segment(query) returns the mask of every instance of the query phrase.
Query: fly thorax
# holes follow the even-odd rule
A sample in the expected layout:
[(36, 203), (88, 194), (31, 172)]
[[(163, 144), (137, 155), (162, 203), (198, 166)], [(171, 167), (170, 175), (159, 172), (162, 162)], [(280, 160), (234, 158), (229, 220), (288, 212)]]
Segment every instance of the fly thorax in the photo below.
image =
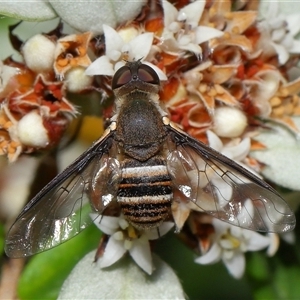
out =
[(156, 107), (149, 99), (148, 94), (137, 92), (131, 94), (122, 106), (118, 115), (116, 134), (116, 139), (122, 147), (124, 153), (137, 160), (144, 161), (157, 154), (161, 150), (162, 144), (166, 137), (166, 133), (162, 121), (162, 117)]
[(117, 200), (126, 219), (135, 227), (143, 230), (157, 227), (171, 215), (170, 210), (173, 197), (171, 178), (163, 159), (157, 156), (148, 160), (146, 163), (131, 159), (124, 160), (121, 167), (122, 173), (122, 177), (117, 196)]

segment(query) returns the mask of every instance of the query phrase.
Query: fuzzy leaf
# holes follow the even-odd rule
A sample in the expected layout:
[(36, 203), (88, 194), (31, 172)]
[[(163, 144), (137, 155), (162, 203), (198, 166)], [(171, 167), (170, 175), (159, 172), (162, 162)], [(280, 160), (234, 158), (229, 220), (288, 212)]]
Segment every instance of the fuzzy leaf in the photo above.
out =
[[(299, 12), (300, 8), (300, 2), (298, 1), (293, 1), (293, 2), (288, 1), (275, 0), (273, 1), (273, 5), (276, 1), (278, 5), (278, 11), (279, 11), (281, 15), (287, 15), (292, 14), (296, 12)], [(261, 0), (259, 5), (259, 9), (260, 13), (265, 14), (268, 10), (270, 6), (272, 3), (270, 0)]]
[[(79, 260), (87, 253), (96, 247), (99, 242), (100, 236), (100, 231), (94, 226), (90, 226), (80, 234), (63, 244), (55, 248), (37, 255), (31, 259), (25, 268), (19, 281), (18, 292), (19, 299), (56, 299), (62, 285), (65, 279)], [(90, 264), (92, 264), (93, 259), (91, 259)]]
[(146, 4), (147, 1), (143, 0), (137, 1), (128, 0), (120, 1), (113, 0), (107, 1), (98, 0), (80, 1), (52, 0), (49, 1), (59, 16), (71, 26), (80, 31), (91, 31), (94, 33), (99, 34), (103, 32), (102, 25), (105, 24), (115, 27), (119, 24), (132, 19), (140, 13), (142, 6)]
[(82, 259), (76, 266), (64, 284), (58, 299), (147, 299), (185, 299), (184, 294), (179, 280), (172, 269), (164, 262), (156, 256), (154, 256), (154, 264), (156, 268), (153, 274), (149, 276), (142, 270), (127, 256), (111, 267), (103, 269), (100, 268), (98, 263), (93, 263), (94, 252), (91, 252)]
[(9, 1), (2, 1), (0, 7), (0, 14), (21, 20), (34, 21), (40, 21), (52, 19), (58, 16), (50, 4), (46, 1), (34, 1), (34, 3), (30, 0), (17, 1), (11, 0)]
[[(266, 167), (261, 171), (264, 177), (281, 186), (294, 190), (300, 190), (299, 182), (300, 170), (300, 162), (299, 158), (300, 140), (290, 131), (284, 127), (273, 123), (270, 124), (271, 130), (263, 130), (260, 134), (254, 138), (263, 143), (267, 148), (266, 150), (252, 151), (250, 155), (266, 165)], [(300, 129), (300, 118), (294, 118), (295, 123), (296, 123)]]

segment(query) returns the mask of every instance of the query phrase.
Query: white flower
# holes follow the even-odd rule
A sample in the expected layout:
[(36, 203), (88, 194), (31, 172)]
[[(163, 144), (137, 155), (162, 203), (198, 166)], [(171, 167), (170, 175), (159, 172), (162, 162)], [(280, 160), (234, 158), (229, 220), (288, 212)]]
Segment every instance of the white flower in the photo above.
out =
[(94, 221), (96, 225), (101, 231), (110, 236), (103, 255), (99, 263), (101, 268), (104, 268), (110, 266), (122, 258), (124, 254), (128, 251), (130, 255), (134, 260), (143, 270), (149, 274), (151, 274), (153, 270), (150, 246), (148, 241), (151, 240), (157, 239), (168, 232), (174, 225), (172, 222), (165, 222), (157, 228), (155, 228), (143, 231), (138, 231), (131, 225), (127, 221), (122, 214), (120, 217), (102, 216), (97, 216), (97, 214), (91, 214), (91, 217), (96, 220)]
[[(152, 45), (153, 39), (153, 33), (148, 32), (140, 34), (136, 31), (134, 31), (130, 28), (124, 30), (120, 32), (115, 31), (113, 28), (107, 25), (103, 25), (103, 29), (105, 37), (106, 55), (102, 56), (97, 59), (87, 68), (86, 73), (88, 75), (104, 75), (113, 76), (115, 72), (121, 67), (125, 65), (126, 61), (144, 60), (149, 53)], [(150, 63), (144, 62), (151, 66), (157, 73), (161, 80), (167, 80), (166, 76), (159, 68), (154, 65)]]
[(209, 130), (207, 130), (207, 136), (210, 147), (211, 147), (229, 158), (237, 162), (240, 162), (245, 159), (248, 154), (249, 154), (250, 150), (251, 143), (250, 142), (250, 138), (245, 138), (242, 140), (238, 139), (234, 139), (230, 142), (224, 145), (222, 141), (220, 139), (216, 134)]
[(217, 219), (212, 220), (215, 231), (213, 239), (213, 244), (208, 252), (196, 259), (195, 262), (201, 264), (210, 264), (222, 260), (231, 275), (236, 278), (242, 278), (245, 268), (245, 258), (244, 253), (248, 251), (257, 251), (269, 246), (270, 242), (269, 236), (264, 236), (254, 231), (243, 229), (239, 227), (228, 224)]
[[(246, 138), (240, 142), (239, 139), (236, 139), (225, 145), (224, 146), (220, 138), (216, 134), (209, 130), (207, 132), (208, 141), (210, 146), (219, 152), (238, 163), (244, 166), (241, 162), (247, 155), (250, 150), (250, 139)], [(222, 177), (216, 174), (215, 170), (206, 168), (209, 170), (205, 173), (212, 172), (208, 176), (213, 185), (219, 187), (216, 191), (216, 195), (218, 196), (219, 203), (221, 207), (227, 205), (232, 196), (233, 191), (232, 186), (225, 181)]]
[[(280, 84), (285, 82), (283, 77), (278, 70), (274, 68), (263, 70), (258, 71), (252, 78), (246, 79), (243, 82), (246, 88), (251, 96), (251, 100), (255, 107), (259, 109), (259, 116), (265, 118), (269, 117), (272, 111), (272, 108), (270, 104), (270, 100), (275, 94), (278, 91)], [(267, 39), (266, 46), (268, 47), (271, 45)]]
[(186, 6), (178, 11), (172, 4), (167, 1), (163, 1), (164, 19), (164, 24), (165, 28), (162, 34), (162, 47), (166, 50), (172, 52), (176, 52), (179, 50), (184, 50), (193, 52), (197, 55), (201, 55), (202, 51), (199, 45), (200, 44), (214, 38), (222, 36), (223, 32), (210, 27), (202, 26), (198, 26), (205, 5), (205, 1), (196, 1)]
[(280, 14), (279, 7), (279, 2), (276, 1), (269, 4), (269, 8), (265, 15), (263, 20), (258, 24), (261, 34), (261, 45), (265, 52), (272, 52), (271, 47), (278, 55), (279, 63), (282, 65), (286, 63), (289, 58), (290, 54), (300, 54), (300, 41), (296, 40), (295, 37), (300, 31), (300, 25), (299, 21), (300, 15), (299, 13), (284, 15)]
[[(174, 180), (176, 186), (182, 194), (191, 201), (182, 201), (180, 197), (173, 202), (172, 207), (172, 214), (178, 231), (180, 230), (189, 216), (190, 210), (201, 211), (212, 211), (220, 210), (227, 205), (231, 201), (233, 194), (233, 189), (232, 185), (228, 183), (221, 173), (198, 156), (193, 156), (191, 156), (193, 163), (198, 167), (185, 170), (187, 175), (181, 178), (177, 176)], [(224, 145), (216, 134), (208, 130), (207, 135), (210, 146), (219, 152), (233, 160), (240, 163), (248, 154), (250, 150), (250, 139), (246, 138), (240, 142), (240, 139), (235, 139), (230, 143)], [(175, 151), (173, 151), (168, 158), (168, 166), (170, 174), (177, 174), (173, 172), (178, 168), (178, 158), (181, 154)], [(238, 219), (239, 223), (248, 224), (249, 220), (243, 221), (242, 217), (246, 218), (249, 215), (250, 207), (247, 213), (241, 213)], [(212, 188), (210, 187), (214, 187), (213, 192), (206, 192)]]

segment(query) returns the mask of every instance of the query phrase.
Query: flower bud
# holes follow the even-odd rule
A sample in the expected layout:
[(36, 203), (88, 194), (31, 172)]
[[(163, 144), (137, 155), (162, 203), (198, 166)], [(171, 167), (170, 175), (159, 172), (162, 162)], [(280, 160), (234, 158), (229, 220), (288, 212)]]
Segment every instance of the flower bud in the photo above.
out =
[(46, 147), (49, 142), (48, 134), (43, 124), (43, 120), (41, 116), (35, 111), (32, 111), (24, 116), (18, 123), (17, 128), (18, 137), (22, 144), (29, 146), (36, 147)]
[(29, 39), (24, 45), (22, 49), (23, 54), (25, 62), (29, 69), (33, 70), (35, 72), (40, 73), (49, 71), (53, 69), (54, 57), (55, 44), (51, 40), (45, 36), (41, 34), (37, 34)]
[(220, 107), (215, 109), (214, 120), (214, 131), (219, 137), (223, 137), (234, 138), (240, 136), (244, 131), (247, 125), (247, 119), (243, 112), (237, 108), (226, 106), (222, 107)]
[(91, 86), (93, 79), (93, 77), (85, 74), (85, 68), (81, 67), (77, 67), (70, 69), (66, 74), (65, 80), (66, 79), (67, 90), (74, 93), (79, 92)]

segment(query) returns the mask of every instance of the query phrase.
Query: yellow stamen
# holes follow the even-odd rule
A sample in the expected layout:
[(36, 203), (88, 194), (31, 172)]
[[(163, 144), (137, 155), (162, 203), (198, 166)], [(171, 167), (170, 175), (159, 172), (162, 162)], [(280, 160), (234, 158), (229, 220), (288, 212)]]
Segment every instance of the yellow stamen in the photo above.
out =
[(240, 244), (240, 240), (233, 236), (229, 233), (227, 233), (222, 236), (222, 240), (226, 240), (229, 241), (232, 247), (231, 249), (234, 249), (239, 248), (241, 243)]
[(132, 225), (128, 225), (130, 226), (127, 228), (128, 237), (131, 239), (137, 239), (138, 237), (137, 233), (135, 229)]

